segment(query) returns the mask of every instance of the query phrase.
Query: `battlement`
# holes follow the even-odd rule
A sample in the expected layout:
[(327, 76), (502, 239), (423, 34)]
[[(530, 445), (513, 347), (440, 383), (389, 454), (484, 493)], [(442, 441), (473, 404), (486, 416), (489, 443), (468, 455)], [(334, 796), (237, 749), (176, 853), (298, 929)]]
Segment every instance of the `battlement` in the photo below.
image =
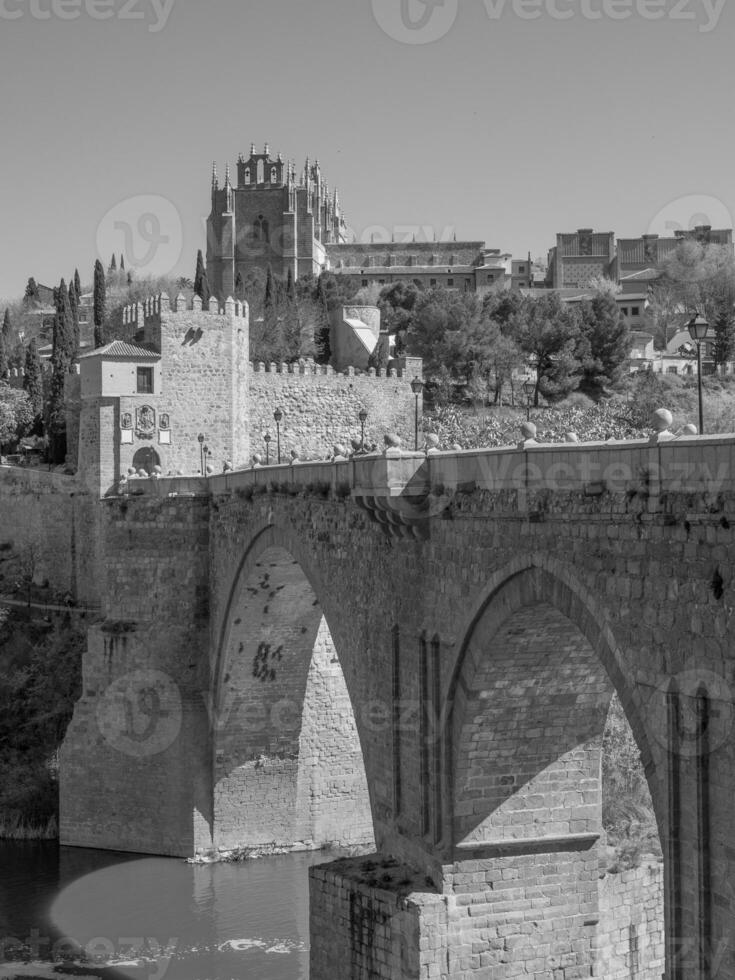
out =
[(224, 316), (230, 319), (248, 319), (249, 309), (247, 302), (236, 301), (230, 296), (222, 305), (217, 297), (211, 297), (205, 309), (200, 296), (196, 295), (190, 301), (181, 293), (172, 300), (165, 292), (148, 298), (140, 303), (127, 305), (123, 310), (122, 321), (124, 325), (133, 330), (145, 329), (146, 327), (160, 324), (162, 317), (168, 319), (177, 315), (182, 316), (193, 312), (208, 315)]
[(330, 365), (317, 364), (309, 357), (292, 363), (278, 363), (250, 362), (249, 366), (251, 373), (259, 373), (285, 375), (299, 375), (333, 377), (364, 377), (397, 379), (412, 378), (417, 374), (416, 370), (410, 368), (370, 369), (364, 370), (350, 366), (341, 371), (337, 371)]
[[(13, 383), (20, 380), (21, 384), (27, 373), (25, 368), (10, 368), (0, 380), (4, 381), (12, 386), (17, 386)], [(40, 363), (41, 372), (46, 375), (52, 374), (53, 370), (53, 366), (50, 360), (45, 360)], [(79, 373), (79, 364), (73, 365), (70, 373)]]

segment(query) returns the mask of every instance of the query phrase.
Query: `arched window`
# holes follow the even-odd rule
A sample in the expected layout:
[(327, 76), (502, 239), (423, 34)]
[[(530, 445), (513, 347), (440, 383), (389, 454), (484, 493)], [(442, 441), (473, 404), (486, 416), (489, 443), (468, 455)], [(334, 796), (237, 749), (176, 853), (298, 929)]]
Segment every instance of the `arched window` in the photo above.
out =
[(262, 240), (269, 243), (269, 222), (261, 213), (253, 224), (253, 237), (258, 240)]
[(264, 182), (264, 165), (263, 160), (259, 160), (257, 164), (257, 183), (260, 184)]
[(270, 182), (272, 183), (276, 183), (277, 181), (277, 169), (276, 167), (272, 167), (270, 173)]
[(247, 167), (244, 171), (244, 180), (245, 184), (250, 184), (251, 180), (251, 172), (249, 167)]

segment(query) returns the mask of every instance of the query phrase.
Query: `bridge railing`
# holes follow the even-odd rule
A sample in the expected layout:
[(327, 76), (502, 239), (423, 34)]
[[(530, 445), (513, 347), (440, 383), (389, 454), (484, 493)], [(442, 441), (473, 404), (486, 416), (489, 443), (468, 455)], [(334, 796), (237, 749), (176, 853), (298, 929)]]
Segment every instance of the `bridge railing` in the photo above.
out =
[(280, 490), (300, 487), (338, 496), (413, 496), (476, 489), (493, 491), (518, 490), (580, 491), (589, 494), (643, 490), (651, 498), (666, 492), (716, 492), (735, 488), (735, 434), (709, 436), (596, 443), (538, 444), (529, 440), (519, 446), (454, 452), (398, 452), (354, 457), (348, 460), (299, 462), (268, 466), (258, 466), (207, 477), (174, 477), (130, 480), (127, 493), (161, 496), (226, 494), (249, 487)]

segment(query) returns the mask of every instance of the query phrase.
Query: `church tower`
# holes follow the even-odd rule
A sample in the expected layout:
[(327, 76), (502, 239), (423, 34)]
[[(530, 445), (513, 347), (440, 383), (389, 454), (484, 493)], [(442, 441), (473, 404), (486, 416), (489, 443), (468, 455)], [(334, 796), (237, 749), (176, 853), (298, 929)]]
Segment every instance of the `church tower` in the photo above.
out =
[(236, 296), (238, 277), (244, 278), (255, 267), (265, 271), (270, 265), (275, 276), (285, 279), (290, 271), (295, 278), (308, 274), (318, 275), (326, 261), (325, 245), (345, 241), (346, 226), (335, 196), (331, 201), (318, 161), (312, 164), (307, 160), (299, 182), (294, 164), (285, 160), (279, 152), (274, 159), (267, 143), (260, 153), (252, 143), (249, 156), (241, 154), (237, 162), (237, 186), (233, 187), (228, 166), (224, 187), (220, 188), (215, 164), (212, 180), (211, 212), (207, 222), (207, 269), (211, 290), (218, 296)]

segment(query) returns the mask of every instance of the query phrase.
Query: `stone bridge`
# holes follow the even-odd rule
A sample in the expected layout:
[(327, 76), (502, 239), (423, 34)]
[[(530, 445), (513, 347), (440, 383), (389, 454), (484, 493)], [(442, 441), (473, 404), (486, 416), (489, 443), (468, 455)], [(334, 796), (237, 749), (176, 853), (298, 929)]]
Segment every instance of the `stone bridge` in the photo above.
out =
[[(375, 843), (372, 860), (344, 859), (312, 870), (312, 978), (364, 978), (659, 977), (673, 980), (735, 977), (735, 765), (733, 736), (735, 437), (653, 439), (649, 442), (540, 446), (450, 454), (388, 454), (342, 462), (251, 469), (208, 479), (136, 480), (125, 495), (102, 500), (103, 620), (90, 631), (83, 690), (62, 752), (61, 843), (185, 856), (241, 846)], [(619, 940), (622, 968), (602, 967), (598, 886), (601, 823), (600, 756), (602, 734), (612, 694), (617, 691), (644, 761), (664, 853), (666, 954), (655, 972), (643, 971), (634, 925)]]

